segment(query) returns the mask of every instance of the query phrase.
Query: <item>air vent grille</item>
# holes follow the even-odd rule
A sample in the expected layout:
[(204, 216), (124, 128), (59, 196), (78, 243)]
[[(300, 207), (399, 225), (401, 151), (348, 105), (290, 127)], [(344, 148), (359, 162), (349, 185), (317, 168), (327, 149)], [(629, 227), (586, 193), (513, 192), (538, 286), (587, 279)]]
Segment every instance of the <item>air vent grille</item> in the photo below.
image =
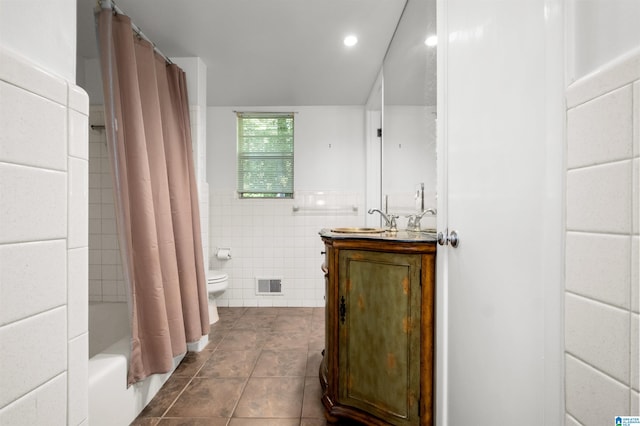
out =
[(282, 295), (282, 280), (278, 278), (256, 278), (256, 294), (261, 295)]

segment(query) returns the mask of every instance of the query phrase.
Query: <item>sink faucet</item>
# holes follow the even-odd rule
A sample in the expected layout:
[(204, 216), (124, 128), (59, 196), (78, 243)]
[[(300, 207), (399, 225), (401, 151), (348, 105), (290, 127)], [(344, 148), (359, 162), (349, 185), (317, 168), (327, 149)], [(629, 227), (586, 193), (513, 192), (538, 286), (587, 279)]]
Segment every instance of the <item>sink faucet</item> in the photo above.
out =
[(400, 217), (399, 216), (391, 214), (386, 214), (380, 210), (378, 209), (369, 209), (367, 213), (372, 214), (376, 212), (380, 213), (385, 222), (385, 226), (389, 228), (389, 231), (393, 232), (397, 232), (397, 228), (396, 219)]
[(420, 213), (406, 216), (408, 218), (407, 229), (410, 231), (420, 231), (420, 221), (425, 214), (428, 213), (435, 216), (437, 212), (433, 209), (429, 208), (429, 209), (424, 210)]

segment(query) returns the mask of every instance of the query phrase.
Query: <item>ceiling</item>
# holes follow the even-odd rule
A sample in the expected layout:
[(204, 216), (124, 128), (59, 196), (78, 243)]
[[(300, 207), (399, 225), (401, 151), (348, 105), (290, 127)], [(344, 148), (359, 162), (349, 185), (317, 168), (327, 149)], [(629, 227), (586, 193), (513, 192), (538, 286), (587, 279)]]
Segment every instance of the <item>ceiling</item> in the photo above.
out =
[[(405, 4), (405, 0), (116, 0), (117, 4), (167, 57), (200, 57), (207, 67), (207, 105), (213, 106), (364, 105), (375, 81)], [(96, 0), (77, 0), (78, 34), (78, 56), (89, 59), (97, 57), (93, 12)], [(360, 41), (351, 49), (343, 45), (343, 38), (354, 33)]]

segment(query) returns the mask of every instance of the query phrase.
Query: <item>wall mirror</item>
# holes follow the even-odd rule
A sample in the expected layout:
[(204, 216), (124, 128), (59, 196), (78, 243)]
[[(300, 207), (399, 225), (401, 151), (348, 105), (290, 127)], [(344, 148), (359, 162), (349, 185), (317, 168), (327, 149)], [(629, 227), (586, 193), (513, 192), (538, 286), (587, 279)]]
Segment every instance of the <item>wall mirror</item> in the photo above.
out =
[[(398, 214), (404, 219), (405, 215), (418, 213), (423, 209), (436, 208), (436, 63), (436, 0), (408, 0), (386, 54), (382, 68), (381, 112), (382, 130), (382, 142), (380, 164), (380, 199), (379, 206), (391, 213)], [(374, 86), (372, 97), (376, 90)]]

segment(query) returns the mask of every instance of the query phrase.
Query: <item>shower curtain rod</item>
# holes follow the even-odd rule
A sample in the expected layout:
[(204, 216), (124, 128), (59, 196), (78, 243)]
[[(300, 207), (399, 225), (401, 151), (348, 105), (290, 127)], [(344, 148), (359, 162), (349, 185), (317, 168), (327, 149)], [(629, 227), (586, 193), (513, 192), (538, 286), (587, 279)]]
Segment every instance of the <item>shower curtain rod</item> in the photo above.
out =
[[(154, 47), (154, 52), (158, 54), (169, 64), (174, 64), (164, 53), (163, 54), (151, 39), (145, 35), (137, 25), (131, 21), (131, 25), (133, 30), (138, 37), (142, 38), (150, 43)], [(129, 16), (112, 0), (97, 0), (99, 6), (103, 9), (111, 9), (116, 13), (122, 15)]]

